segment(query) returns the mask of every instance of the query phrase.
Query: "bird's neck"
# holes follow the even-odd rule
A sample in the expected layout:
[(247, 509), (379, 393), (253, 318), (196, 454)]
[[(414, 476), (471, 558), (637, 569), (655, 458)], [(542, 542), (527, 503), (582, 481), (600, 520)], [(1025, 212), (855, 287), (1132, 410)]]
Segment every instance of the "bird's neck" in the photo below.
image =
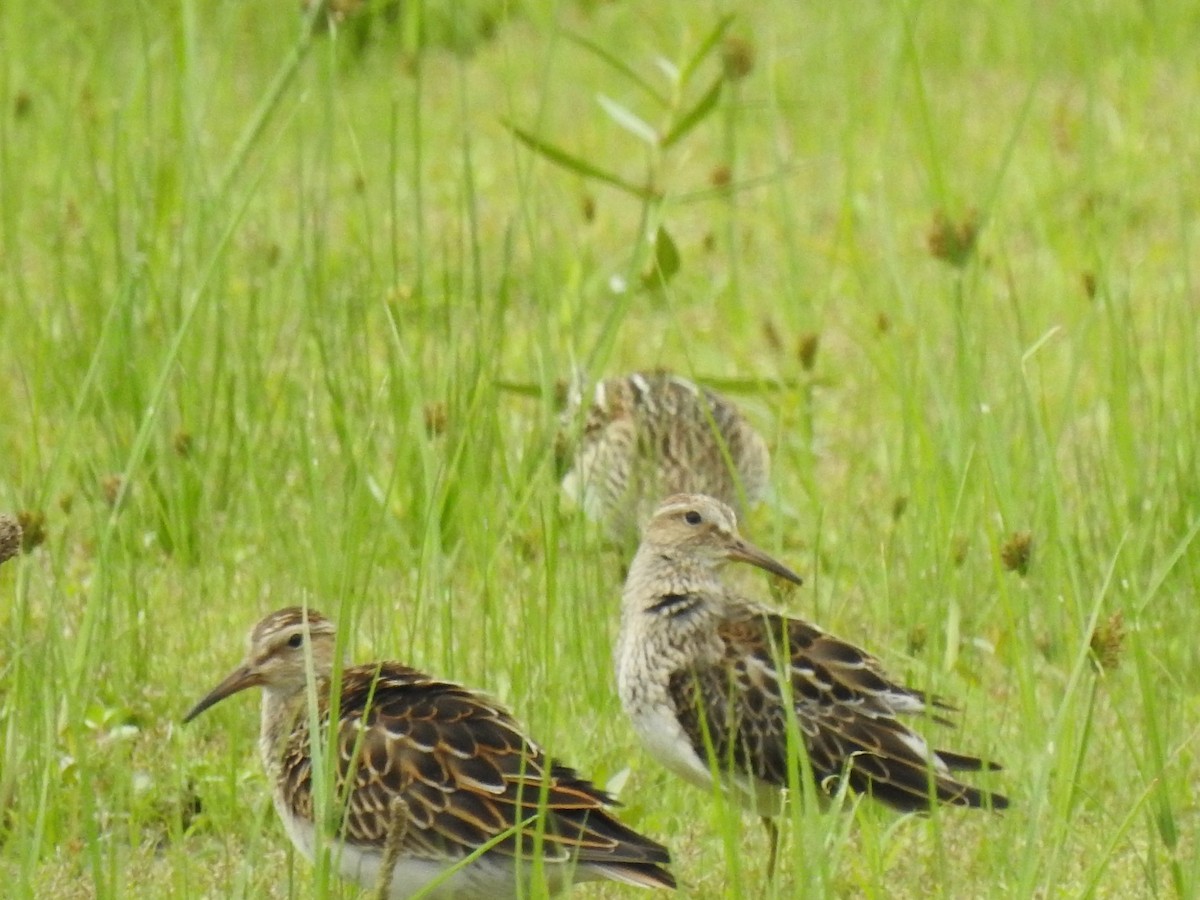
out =
[[(310, 718), (309, 694), (306, 684), (283, 687), (264, 686), (262, 694), (260, 744), (260, 751), (265, 768), (272, 772), (277, 768), (284, 751), (292, 739), (296, 729)], [(316, 684), (317, 715), (324, 718), (328, 691), (328, 679), (319, 675)]]
[(626, 615), (667, 613), (687, 602), (696, 603), (721, 592), (721, 584), (717, 572), (703, 562), (668, 548), (644, 547), (638, 553), (630, 569), (624, 592), (624, 610)]

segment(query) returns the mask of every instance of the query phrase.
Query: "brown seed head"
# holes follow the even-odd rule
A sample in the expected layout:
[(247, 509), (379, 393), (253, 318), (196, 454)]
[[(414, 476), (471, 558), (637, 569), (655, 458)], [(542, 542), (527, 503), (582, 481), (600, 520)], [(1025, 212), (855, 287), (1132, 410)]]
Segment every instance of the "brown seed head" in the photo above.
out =
[(933, 256), (957, 268), (964, 267), (974, 252), (978, 235), (979, 226), (977, 214), (973, 211), (969, 211), (960, 222), (952, 222), (944, 212), (939, 210), (936, 214), (926, 237), (929, 250)]
[(22, 534), (21, 547), (23, 552), (30, 552), (45, 541), (47, 535), (46, 528), (46, 517), (43, 512), (30, 510), (22, 510), (17, 513), (17, 518)]
[(117, 473), (112, 473), (102, 479), (101, 486), (103, 495), (106, 503), (111, 507), (115, 507), (121, 498), (125, 482), (121, 475)]
[(957, 567), (961, 566), (965, 562), (969, 548), (969, 542), (966, 536), (960, 534), (953, 537), (951, 541), (950, 554), (952, 563)]
[(556, 409), (562, 409), (566, 407), (570, 398), (572, 386), (570, 381), (565, 379), (556, 379), (553, 386)]
[(1018, 532), (1013, 534), (1001, 549), (1001, 559), (1004, 567), (1010, 571), (1014, 571), (1023, 577), (1028, 573), (1032, 555), (1033, 541), (1031, 533), (1027, 532)]
[(739, 81), (748, 76), (754, 67), (756, 54), (754, 46), (748, 39), (737, 36), (729, 36), (723, 41), (721, 53), (722, 63), (725, 76), (729, 81)]
[(801, 335), (797, 343), (797, 355), (804, 370), (809, 372), (813, 369), (820, 344), (820, 334), (816, 332), (809, 332)]
[(1096, 665), (1103, 671), (1111, 671), (1118, 668), (1123, 648), (1125, 633), (1122, 610), (1118, 610), (1097, 625), (1090, 639), (1090, 646)]
[(783, 348), (783, 340), (777, 327), (771, 318), (767, 317), (762, 320), (761, 328), (764, 340), (773, 352), (781, 352)]
[(425, 428), (428, 436), (433, 437), (443, 434), (446, 430), (448, 423), (448, 407), (444, 401), (435, 401), (425, 405), (423, 413)]

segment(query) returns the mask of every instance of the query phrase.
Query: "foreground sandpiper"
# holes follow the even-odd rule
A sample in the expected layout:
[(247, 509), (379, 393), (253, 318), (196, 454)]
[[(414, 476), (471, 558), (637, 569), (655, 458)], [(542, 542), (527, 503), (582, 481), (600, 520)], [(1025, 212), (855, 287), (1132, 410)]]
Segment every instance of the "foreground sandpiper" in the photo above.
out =
[(800, 576), (739, 536), (734, 512), (724, 503), (704, 495), (674, 495), (662, 503), (650, 519), (626, 580), (616, 660), (620, 698), (643, 744), (663, 765), (694, 784), (710, 786), (715, 774), (738, 801), (765, 818), (774, 846), (773, 817), (778, 816), (790, 769), (788, 723), (794, 717), (815, 781), (831, 792), (845, 779), (850, 788), (904, 811), (926, 810), (937, 804), (1004, 809), (1008, 799), (959, 782), (952, 772), (998, 768), (978, 758), (931, 748), (923, 737), (899, 720), (901, 715), (951, 711), (945, 704), (890, 679), (876, 658), (804, 621), (786, 617), (736, 593), (722, 581), (722, 567), (731, 560), (749, 563), (799, 585)]
[[(658, 371), (610, 378), (597, 383), (575, 452), (567, 454), (570, 466), (563, 480), (563, 489), (593, 520), (605, 522), (616, 538), (634, 537), (661, 497), (682, 491), (710, 494), (740, 511), (760, 500), (766, 492), (770, 465), (767, 444), (729, 400), (676, 375)], [(569, 435), (583, 400), (580, 388), (574, 387), (564, 417), (564, 435)]]
[[(329, 802), (333, 859), (344, 877), (377, 889), (379, 897), (405, 898), (426, 889), (425, 897), (486, 898), (528, 896), (531, 887), (557, 894), (576, 882), (606, 879), (644, 887), (674, 888), (667, 849), (621, 824), (607, 809), (613, 800), (577, 773), (549, 758), (504, 709), (477, 693), (392, 661), (343, 668), (336, 710), (336, 770)], [(311, 860), (314, 854), (314, 810), (322, 800), (314, 794), (310, 736), (308, 673), (313, 673), (320, 731), (328, 735), (335, 640), (334, 623), (314, 610), (294, 607), (273, 612), (253, 628), (245, 661), (184, 716), (187, 723), (219, 701), (249, 687), (262, 687), (260, 753), (273, 790), (275, 806), (294, 845)]]

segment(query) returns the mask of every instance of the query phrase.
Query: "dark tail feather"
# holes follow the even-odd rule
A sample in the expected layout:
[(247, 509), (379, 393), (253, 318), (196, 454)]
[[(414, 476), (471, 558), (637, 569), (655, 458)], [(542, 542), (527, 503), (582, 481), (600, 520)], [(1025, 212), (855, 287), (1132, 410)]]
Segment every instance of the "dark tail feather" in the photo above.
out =
[[(1007, 796), (982, 790), (960, 782), (945, 774), (935, 775), (933, 785), (934, 797), (930, 793), (930, 772), (927, 765), (911, 759), (886, 758), (875, 754), (860, 753), (853, 755), (847, 775), (852, 788), (904, 812), (921, 812), (930, 810), (931, 798), (938, 804), (975, 808), (1006, 809), (1009, 804)], [(951, 757), (956, 763), (970, 761), (974, 770), (984, 766), (981, 760), (951, 753)]]
[[(1004, 795), (982, 790), (952, 781), (942, 781), (936, 787), (937, 802), (944, 805), (1000, 811), (1009, 808), (1009, 799)], [(926, 787), (924, 793), (919, 793), (914, 786), (875, 782), (867, 785), (867, 791), (876, 799), (902, 812), (930, 812), (930, 798)]]
[(623, 862), (619, 863), (590, 863), (591, 867), (606, 878), (626, 884), (642, 887), (676, 889), (677, 883), (671, 873), (662, 866), (649, 863), (636, 863)]
[[(1009, 807), (1009, 801), (1006, 796), (998, 793), (984, 791), (971, 787), (955, 784), (955, 788), (951, 788), (950, 795), (941, 799), (947, 803), (975, 808), (989, 808), (996, 811), (1004, 810)], [(939, 786), (939, 795), (943, 794)]]
[[(862, 785), (860, 789), (865, 793), (901, 812), (930, 812), (930, 798), (927, 787), (874, 781)], [(1000, 811), (1009, 808), (1009, 800), (1005, 795), (982, 790), (952, 781), (942, 781), (936, 787), (937, 802), (944, 805)]]
[(1002, 769), (1001, 765), (989, 760), (984, 760), (977, 757), (941, 750), (935, 750), (937, 756), (951, 771), (998, 771)]

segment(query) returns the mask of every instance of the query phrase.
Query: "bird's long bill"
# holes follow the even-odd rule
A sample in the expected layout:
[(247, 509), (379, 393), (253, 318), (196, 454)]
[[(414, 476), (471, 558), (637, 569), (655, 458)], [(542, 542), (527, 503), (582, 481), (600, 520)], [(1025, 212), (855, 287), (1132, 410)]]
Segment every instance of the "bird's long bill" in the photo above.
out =
[(243, 665), (229, 675), (187, 713), (182, 720), (185, 725), (209, 708), (227, 697), (244, 689), (262, 684), (261, 675), (248, 666)]
[(729, 559), (748, 563), (799, 585), (803, 583), (802, 578), (790, 569), (760, 549), (740, 538), (733, 543), (728, 553)]

